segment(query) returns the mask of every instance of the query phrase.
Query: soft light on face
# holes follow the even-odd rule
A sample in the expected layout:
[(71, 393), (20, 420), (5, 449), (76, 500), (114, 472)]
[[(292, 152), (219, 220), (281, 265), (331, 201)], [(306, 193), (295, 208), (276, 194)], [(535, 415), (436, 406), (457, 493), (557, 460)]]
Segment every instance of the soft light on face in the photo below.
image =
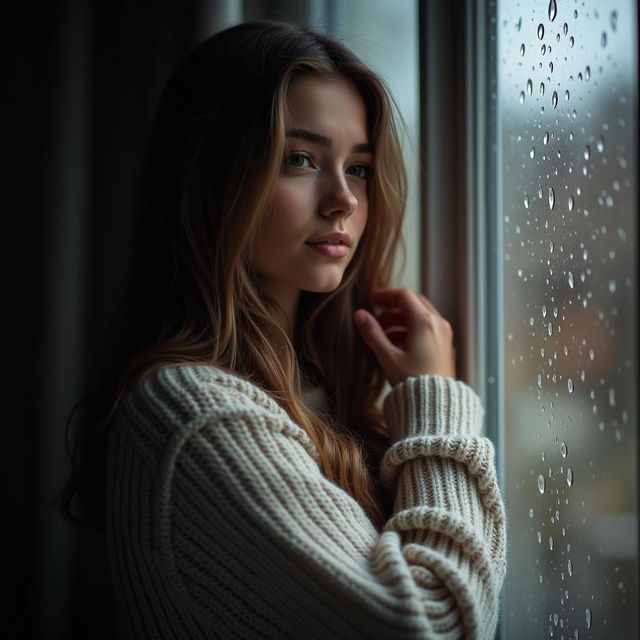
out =
[[(355, 252), (366, 225), (368, 208), (367, 188), (373, 157), (367, 134), (366, 111), (362, 98), (352, 84), (341, 78), (328, 78), (310, 75), (294, 80), (287, 95), (290, 118), (286, 124), (287, 134), (283, 167), (274, 189), (252, 250), (253, 266), (267, 292), (286, 307), (302, 290), (316, 292), (330, 292), (340, 284), (345, 271)], [(340, 241), (340, 245), (316, 243), (325, 236), (335, 232), (345, 234), (331, 239)]]

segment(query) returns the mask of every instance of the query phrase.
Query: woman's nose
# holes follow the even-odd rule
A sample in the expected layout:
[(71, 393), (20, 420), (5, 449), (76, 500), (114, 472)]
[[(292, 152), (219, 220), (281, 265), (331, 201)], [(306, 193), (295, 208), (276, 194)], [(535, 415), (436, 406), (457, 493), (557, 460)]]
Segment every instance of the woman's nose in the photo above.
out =
[(322, 215), (331, 216), (338, 214), (347, 217), (351, 215), (356, 209), (358, 202), (356, 198), (349, 188), (344, 174), (327, 181), (325, 192), (320, 204), (320, 211)]

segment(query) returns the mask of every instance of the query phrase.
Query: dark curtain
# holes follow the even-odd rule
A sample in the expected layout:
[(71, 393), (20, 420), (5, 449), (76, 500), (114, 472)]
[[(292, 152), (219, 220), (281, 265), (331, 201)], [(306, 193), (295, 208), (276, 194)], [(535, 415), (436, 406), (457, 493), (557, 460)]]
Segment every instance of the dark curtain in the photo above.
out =
[(175, 63), (195, 44), (224, 24), (228, 4), (189, 0), (177, 2), (57, 2), (3, 3), (0, 21), (0, 96), (2, 168), (0, 181), (3, 228), (2, 356), (8, 367), (2, 388), (4, 445), (1, 449), (4, 602), (0, 638), (115, 638), (118, 634), (102, 538), (66, 524), (58, 513), (47, 507), (66, 477), (64, 439), (65, 420), (91, 364), (91, 355), (112, 313), (126, 274), (134, 214), (134, 195), (141, 154), (156, 101)]

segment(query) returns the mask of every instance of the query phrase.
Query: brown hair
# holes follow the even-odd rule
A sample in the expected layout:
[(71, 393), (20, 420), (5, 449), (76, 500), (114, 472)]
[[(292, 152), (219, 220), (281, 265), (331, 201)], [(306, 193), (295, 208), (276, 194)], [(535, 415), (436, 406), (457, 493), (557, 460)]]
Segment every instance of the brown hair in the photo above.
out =
[[(371, 308), (370, 291), (390, 284), (395, 252), (402, 245), (401, 226), (406, 190), (406, 178), (394, 121), (393, 104), (381, 80), (341, 44), (306, 29), (281, 23), (263, 22), (234, 26), (204, 41), (177, 67), (160, 100), (148, 146), (131, 278), (111, 334), (107, 359), (99, 368), (100, 377), (70, 415), (68, 426), (72, 472), (60, 502), (65, 518), (101, 527), (104, 521), (105, 460), (109, 425), (124, 394), (139, 377), (164, 366), (204, 362), (253, 381), (275, 398), (308, 434), (319, 450), (322, 472), (354, 497), (380, 527), (387, 507), (371, 472), (375, 458), (367, 458), (367, 446), (387, 438), (377, 401), (385, 380), (379, 365), (354, 329), (352, 317), (355, 308)], [(344, 77), (354, 84), (366, 106), (369, 134), (374, 150), (374, 177), (369, 180), (369, 222), (340, 285), (330, 293), (302, 292), (292, 340), (273, 316), (274, 303), (260, 290), (247, 255), (281, 165), (284, 149), (287, 90), (291, 82), (301, 74)], [(304, 404), (303, 388), (322, 383), (328, 396), (328, 415)]]

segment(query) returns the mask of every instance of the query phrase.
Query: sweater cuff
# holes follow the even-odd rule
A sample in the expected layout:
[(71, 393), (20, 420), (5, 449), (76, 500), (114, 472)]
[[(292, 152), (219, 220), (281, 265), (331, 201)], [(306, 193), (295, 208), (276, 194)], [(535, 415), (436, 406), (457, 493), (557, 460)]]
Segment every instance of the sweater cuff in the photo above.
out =
[(409, 377), (393, 387), (384, 400), (383, 408), (391, 444), (401, 439), (419, 435), (480, 435), (482, 430), (482, 422), (484, 410), (477, 394), (463, 382), (452, 378), (434, 375), (422, 375), (415, 377)]

